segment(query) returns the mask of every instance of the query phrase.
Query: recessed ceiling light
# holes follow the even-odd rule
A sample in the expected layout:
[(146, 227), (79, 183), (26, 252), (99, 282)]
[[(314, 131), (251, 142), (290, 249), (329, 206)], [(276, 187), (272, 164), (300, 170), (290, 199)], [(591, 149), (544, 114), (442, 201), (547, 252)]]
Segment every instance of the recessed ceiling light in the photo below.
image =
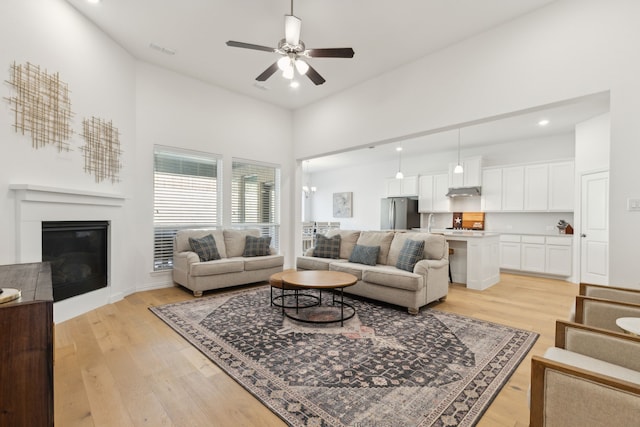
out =
[(551, 122), (547, 119), (543, 119), (538, 122), (539, 127), (540, 126), (546, 126)]
[(97, 4), (101, 2), (101, 0), (87, 0), (88, 3), (93, 4)]
[(295, 89), (299, 87), (300, 83), (296, 80), (292, 80), (289, 85), (290, 87)]
[(396, 151), (400, 152), (400, 150), (401, 152), (403, 148), (401, 147), (396, 147)]

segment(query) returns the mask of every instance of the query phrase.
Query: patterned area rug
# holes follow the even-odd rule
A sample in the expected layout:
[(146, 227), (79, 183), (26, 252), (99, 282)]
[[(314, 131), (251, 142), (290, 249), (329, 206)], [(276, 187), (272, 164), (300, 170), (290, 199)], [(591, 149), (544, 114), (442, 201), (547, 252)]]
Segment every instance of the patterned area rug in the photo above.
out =
[(270, 291), (267, 286), (151, 308), (153, 312), (207, 356), (287, 423), (294, 426), (468, 426), (475, 424), (537, 339), (538, 334), (475, 319), (424, 308), (415, 317), (400, 308), (344, 297), (356, 310), (356, 315), (341, 327), (303, 324), (282, 316), (281, 309), (269, 304)]

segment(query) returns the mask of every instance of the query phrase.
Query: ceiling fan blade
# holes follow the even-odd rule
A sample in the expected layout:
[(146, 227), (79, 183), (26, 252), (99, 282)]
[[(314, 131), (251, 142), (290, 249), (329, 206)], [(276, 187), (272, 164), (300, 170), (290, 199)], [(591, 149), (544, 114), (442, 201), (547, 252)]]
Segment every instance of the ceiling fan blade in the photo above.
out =
[(326, 81), (313, 67), (309, 65), (308, 71), (306, 72), (306, 76), (316, 85), (320, 85), (324, 83)]
[(324, 57), (343, 58), (351, 58), (354, 56), (354, 52), (352, 48), (322, 48), (320, 49), (310, 49), (305, 52), (309, 57), (316, 58)]
[(270, 52), (272, 53), (276, 51), (276, 49), (269, 47), (253, 44), (235, 41), (229, 41), (225, 42), (227, 46), (234, 47), (250, 49), (263, 51)]
[(297, 46), (299, 43), (301, 28), (301, 20), (295, 16), (291, 15), (285, 15), (285, 37), (286, 43), (292, 46)]
[(279, 69), (278, 66), (277, 62), (273, 64), (260, 74), (255, 80), (260, 81), (265, 81), (270, 77)]

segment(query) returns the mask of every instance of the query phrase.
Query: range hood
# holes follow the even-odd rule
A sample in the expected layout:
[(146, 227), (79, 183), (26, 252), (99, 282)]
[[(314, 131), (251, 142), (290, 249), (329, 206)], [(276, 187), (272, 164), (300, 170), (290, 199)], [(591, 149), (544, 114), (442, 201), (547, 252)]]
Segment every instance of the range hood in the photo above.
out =
[(481, 188), (478, 186), (473, 186), (471, 187), (462, 187), (450, 188), (446, 196), (449, 197), (462, 197), (481, 196)]

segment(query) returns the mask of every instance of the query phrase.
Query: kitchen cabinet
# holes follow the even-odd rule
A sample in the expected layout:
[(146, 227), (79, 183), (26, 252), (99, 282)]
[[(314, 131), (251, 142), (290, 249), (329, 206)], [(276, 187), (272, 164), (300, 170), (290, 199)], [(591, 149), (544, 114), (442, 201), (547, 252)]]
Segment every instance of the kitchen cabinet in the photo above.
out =
[(482, 185), (481, 208), (482, 211), (498, 211), (502, 210), (502, 168), (494, 168), (492, 169), (484, 169), (482, 172)]
[(574, 163), (570, 161), (523, 165), (499, 168), (487, 168), (482, 171), (482, 186), (481, 207), (483, 211), (492, 211), (557, 212), (572, 212), (574, 208)]
[(475, 157), (463, 159), (461, 161), (463, 168), (463, 173), (459, 174), (453, 173), (454, 169), (457, 165), (457, 163), (449, 163), (449, 187), (455, 188), (458, 187), (482, 186), (482, 157)]
[(418, 197), (418, 176), (409, 176), (401, 179), (391, 178), (386, 179), (386, 193), (387, 197)]
[(546, 211), (548, 208), (548, 172), (549, 168), (547, 164), (539, 164), (535, 165), (529, 165), (524, 167), (524, 211)]
[(515, 270), (521, 270), (521, 238), (517, 235), (500, 235), (500, 268)]
[(516, 166), (514, 167), (507, 167), (502, 169), (502, 211), (522, 211), (524, 206), (524, 167), (520, 166)]
[(418, 208), (419, 212), (449, 212), (449, 198), (445, 196), (448, 191), (448, 174), (444, 173), (445, 174), (425, 175), (421, 175), (419, 178), (419, 189)]
[(552, 211), (561, 211), (565, 212), (574, 210), (574, 162), (559, 162), (549, 164), (549, 182), (548, 205), (548, 209)]
[(502, 234), (500, 238), (500, 268), (504, 269), (561, 276), (572, 276), (572, 237), (525, 235), (514, 235)]
[(572, 239), (564, 237), (546, 237), (545, 268), (545, 273), (564, 276), (570, 276), (572, 273)]
[(521, 270), (528, 271), (545, 273), (545, 236), (521, 236)]

